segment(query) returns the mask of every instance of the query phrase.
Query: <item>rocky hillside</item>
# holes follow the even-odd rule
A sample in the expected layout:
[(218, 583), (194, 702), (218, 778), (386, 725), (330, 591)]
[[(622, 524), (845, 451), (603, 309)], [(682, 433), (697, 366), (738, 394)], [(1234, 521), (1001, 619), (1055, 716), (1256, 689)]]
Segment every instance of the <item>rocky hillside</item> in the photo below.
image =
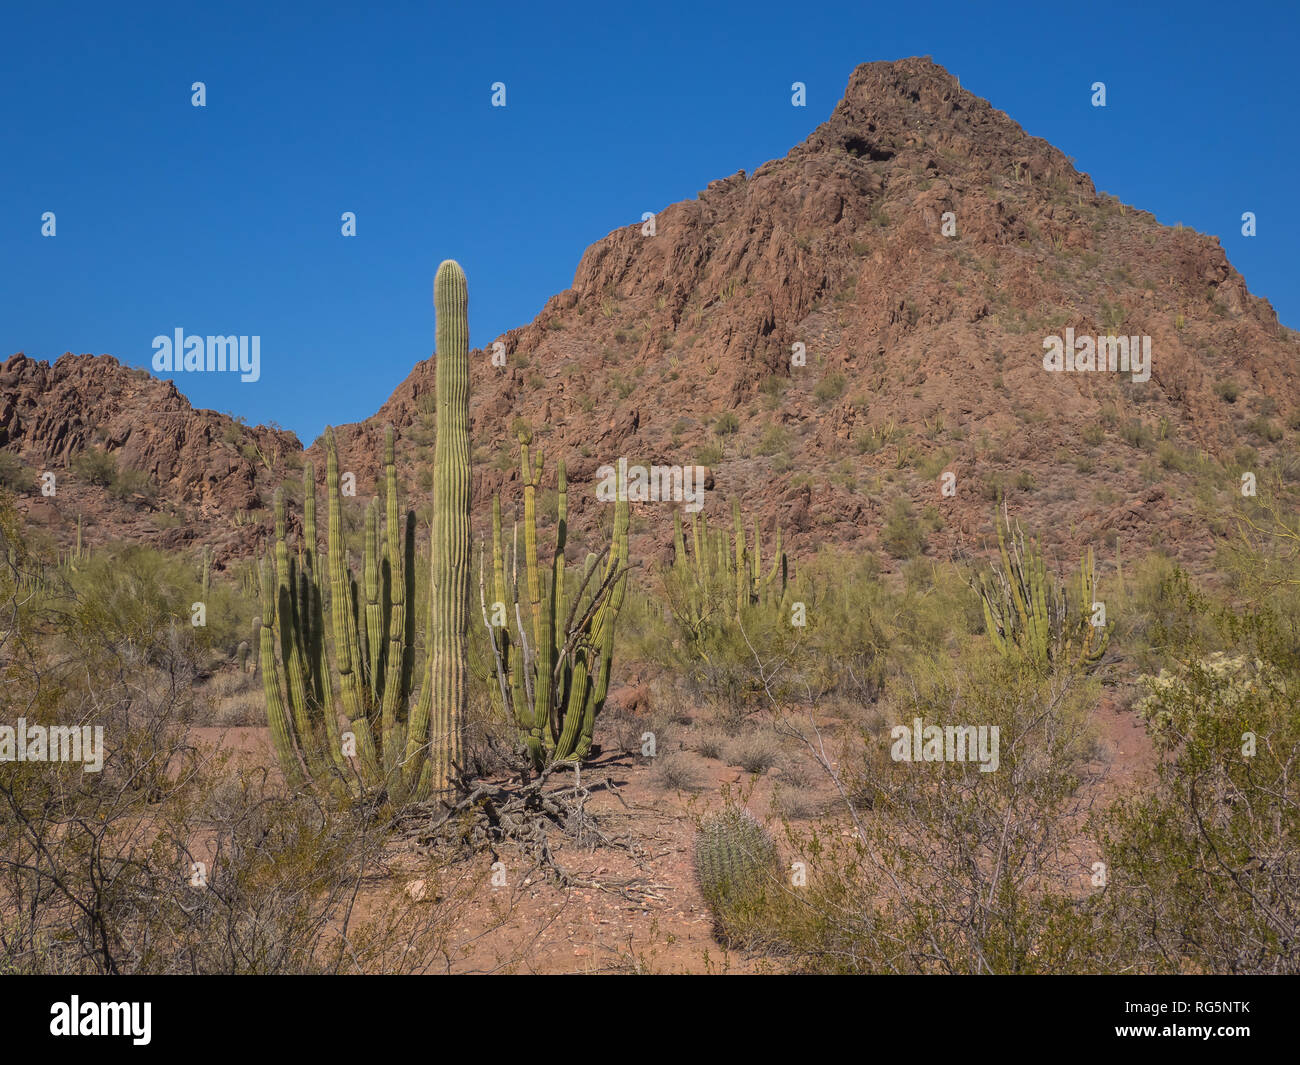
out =
[[(1290, 447), (1300, 421), (1297, 334), (1281, 326), (1267, 301), (1251, 295), (1214, 237), (1170, 227), (1098, 190), (1062, 153), (968, 91), (929, 58), (860, 65), (830, 118), (784, 158), (710, 184), (696, 199), (659, 210), (650, 236), (639, 221), (591, 245), (578, 265), (572, 287), (552, 298), (534, 322), (505, 334), (506, 366), (493, 366), (490, 341), (473, 356), (472, 407), (478, 501), (517, 477), (514, 436), (530, 430), (550, 455), (568, 458), (573, 523), (587, 528), (603, 514), (593, 495), (596, 469), (614, 461), (710, 467), (709, 513), (726, 514), (731, 496), (786, 530), (796, 553), (823, 542), (853, 543), (896, 559), (912, 552), (885, 528), (905, 498), (930, 554), (974, 548), (1000, 494), (1027, 523), (1063, 545), (1091, 541), (1135, 551), (1163, 541), (1194, 565), (1210, 548), (1189, 478), (1208, 475), (1200, 452), (1245, 469)], [(163, 493), (215, 523), (265, 502), (265, 484), (243, 450), (291, 447), (288, 436), (240, 428), (240, 441), (220, 416), (192, 411), (170, 385), (136, 378), (111, 360), (64, 359), (46, 370), (12, 359), (0, 377), (0, 429), (7, 447), (57, 460), (96, 440), (158, 479)], [(365, 486), (377, 471), (382, 425), (397, 425), (408, 487), (427, 501), (432, 439), (433, 361), (419, 362), (373, 419), (339, 430), (345, 463)], [(1072, 335), (1151, 337), (1150, 380), (1119, 373), (1052, 373), (1044, 369), (1044, 340)], [(670, 507), (641, 507), (634, 528), (642, 558), (656, 555), (669, 542)], [(137, 401), (84, 392), (97, 364), (131, 384)], [(36, 372), (65, 383), (57, 417), (32, 379)], [(940, 494), (945, 472), (955, 475), (955, 497)], [(151, 388), (167, 403), (137, 404)], [(275, 477), (293, 472), (272, 454)]]
[[(16, 354), (0, 365), (0, 442), (8, 456), (5, 480), (20, 493), (20, 506), (35, 524), (48, 527), (56, 539), (66, 542), (81, 515), (92, 543), (123, 539), (172, 546), (198, 540), (223, 545), (227, 554), (243, 553), (249, 530), (243, 518), (266, 505), (265, 481), (278, 476), (303, 448), (294, 433), (239, 424), (227, 415), (195, 409), (170, 380), (160, 380), (142, 370), (125, 367), (110, 356), (65, 355), (51, 365)], [(55, 473), (55, 492), (51, 497), (39, 491), (39, 474)], [(111, 462), (94, 467), (85, 461), (88, 452), (111, 455)]]
[[(487, 349), (475, 359), (474, 406), (482, 490), (502, 480), (508, 441), (523, 422), (569, 461), (570, 483), (590, 480), (598, 466), (622, 456), (649, 464), (707, 463), (713, 471), (711, 513), (733, 494), (794, 534), (796, 547), (829, 540), (881, 547), (879, 533), (901, 494), (923, 515), (931, 551), (958, 551), (985, 529), (999, 492), (1032, 525), (1065, 542), (1123, 538), (1137, 550), (1162, 540), (1194, 562), (1210, 545), (1180, 478), (1200, 451), (1247, 464), (1289, 442), (1300, 403), (1297, 334), (1280, 326), (1268, 301), (1252, 296), (1214, 237), (1159, 225), (1153, 216), (1101, 193), (1062, 153), (968, 91), (929, 58), (860, 65), (830, 118), (784, 158), (710, 184), (696, 199), (660, 210), (652, 237), (638, 223), (616, 231), (587, 249), (570, 289), (552, 298), (535, 321), (504, 336), (509, 365), (494, 369)], [(1044, 368), (1044, 339), (1075, 336), (1150, 336), (1150, 380), (1117, 373), (1048, 373)], [(369, 450), (382, 421), (426, 433), (434, 364), (423, 361), (358, 436)], [(667, 508), (651, 507), (640, 524), (657, 545), (666, 542)], [(954, 473), (956, 497), (941, 496), (938, 478)], [(795, 365), (794, 345), (804, 344), (805, 365)]]

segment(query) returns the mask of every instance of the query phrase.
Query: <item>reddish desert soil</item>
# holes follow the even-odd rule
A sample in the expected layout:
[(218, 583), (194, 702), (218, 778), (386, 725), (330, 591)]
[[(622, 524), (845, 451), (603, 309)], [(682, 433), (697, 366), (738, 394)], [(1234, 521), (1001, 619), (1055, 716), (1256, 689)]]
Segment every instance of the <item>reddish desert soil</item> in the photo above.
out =
[[(697, 818), (724, 803), (724, 795), (744, 795), (747, 807), (763, 821), (775, 817), (774, 792), (782, 784), (779, 766), (758, 777), (691, 751), (692, 731), (686, 728), (672, 753), (695, 778), (689, 791), (663, 786), (651, 761), (636, 754), (603, 753), (582, 769), (582, 782), (592, 791), (586, 807), (607, 837), (628, 841), (636, 855), (618, 847), (583, 848), (553, 833), (554, 859), (573, 879), (567, 888), (534, 867), (528, 858), (506, 847), (494, 855), (504, 866), (506, 885), (492, 888), (488, 879), (494, 856), (487, 853), (461, 864), (460, 876), (481, 880), (467, 906), (456, 913), (448, 955), (429, 966), (433, 972), (595, 973), (606, 972), (703, 973), (777, 971), (780, 963), (721, 948), (712, 935), (712, 920), (694, 881), (692, 850)], [(1105, 771), (1094, 798), (1105, 799), (1141, 787), (1156, 763), (1147, 735), (1132, 714), (1107, 695), (1093, 716), (1100, 744), (1097, 768)], [(263, 727), (196, 727), (191, 736), (201, 748), (230, 753), (232, 770), (264, 766), (277, 773), (268, 730)], [(369, 886), (359, 903), (360, 920), (400, 888), (418, 907), (424, 860), (411, 840), (394, 839), (387, 858), (392, 880)], [(799, 788), (806, 816), (836, 815), (836, 796), (828, 781), (815, 775)]]

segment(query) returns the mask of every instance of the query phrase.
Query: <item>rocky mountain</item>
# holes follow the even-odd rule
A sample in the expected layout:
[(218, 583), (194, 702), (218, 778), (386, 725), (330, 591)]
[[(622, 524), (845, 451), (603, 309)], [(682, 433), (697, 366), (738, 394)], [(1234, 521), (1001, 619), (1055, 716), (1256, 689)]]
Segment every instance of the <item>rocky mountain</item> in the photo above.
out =
[[(249, 533), (234, 522), (266, 505), (265, 479), (279, 475), (303, 447), (295, 435), (282, 430), (242, 425), (225, 414), (195, 409), (170, 380), (160, 380), (145, 371), (122, 366), (114, 357), (66, 354), (52, 364), (16, 354), (0, 365), (0, 444), (9, 454), (7, 481), (20, 492), (20, 506), (35, 524), (47, 526), (58, 540), (66, 542), (80, 515), (85, 519), (91, 542), (124, 539), (173, 546), (197, 539), (223, 545), (229, 555), (243, 552)], [(89, 452), (103, 452), (112, 462), (92, 472), (77, 461)], [(42, 494), (37, 478), (46, 471), (55, 473), (54, 495)]]
[[(771, 523), (780, 520), (799, 547), (824, 540), (879, 546), (879, 533), (900, 494), (939, 513), (929, 521), (931, 551), (956, 550), (987, 525), (1000, 492), (1029, 524), (1065, 541), (1128, 538), (1136, 549), (1162, 538), (1194, 557), (1209, 547), (1175, 481), (1199, 449), (1228, 459), (1245, 446), (1266, 453), (1295, 431), (1285, 422), (1298, 407), (1297, 338), (1230, 265), (1217, 238), (1158, 224), (1154, 216), (1099, 193), (1059, 150), (1024, 130), (927, 58), (859, 66), (831, 117), (784, 158), (712, 183), (694, 199), (658, 212), (652, 237), (638, 223), (615, 231), (586, 250), (570, 289), (552, 298), (535, 321), (504, 336), (508, 366), (494, 369), (488, 348), (478, 353), (472, 390), (483, 485), (493, 486), (519, 419), (568, 460), (571, 485), (619, 456), (667, 466), (706, 461), (717, 497), (737, 496)], [(1150, 337), (1150, 375), (1046, 371), (1045, 339), (1075, 335)], [(433, 363), (422, 362), (359, 435), (369, 449), (380, 422), (416, 427), (432, 389)], [(665, 544), (666, 508), (648, 508), (642, 526)], [(955, 497), (940, 492), (944, 472), (955, 475)], [(707, 510), (727, 514), (722, 497)]]
[[(586, 529), (603, 516), (594, 491), (597, 468), (615, 462), (709, 467), (708, 514), (727, 515), (733, 495), (770, 527), (780, 520), (795, 555), (823, 542), (853, 543), (895, 559), (910, 553), (885, 526), (915, 520), (930, 554), (973, 548), (999, 499), (1054, 543), (1099, 542), (1136, 551), (1162, 541), (1194, 565), (1210, 548), (1189, 479), (1209, 474), (1200, 452), (1242, 469), (1285, 451), (1300, 424), (1297, 334), (1280, 325), (1268, 301), (1251, 295), (1215, 237), (1172, 227), (1099, 191), (1060, 151), (1022, 128), (926, 57), (860, 65), (830, 118), (785, 157), (712, 183), (694, 199), (659, 210), (651, 233), (641, 222), (614, 231), (586, 250), (569, 289), (553, 297), (534, 321), (504, 335), (505, 366), (494, 365), (492, 342), (473, 354), (472, 404), (476, 501), (518, 478), (516, 433), (530, 431), (550, 456), (568, 459), (571, 522)], [(263, 507), (275, 476), (291, 476), (289, 435), (235, 427), (210, 412), (194, 412), (172, 387), (102, 359), (64, 358), (51, 367), (11, 358), (0, 378), (0, 444), (55, 462), (96, 441), (156, 479), (164, 495), (218, 525), (236, 510)], [(394, 423), (409, 489), (428, 499), (421, 469), (432, 454), (433, 361), (419, 362), (373, 419), (338, 430), (345, 465), (373, 484), (383, 424)], [(1124, 372), (1052, 372), (1044, 367), (1045, 342), (1116, 336), (1149, 339), (1150, 363)], [(655, 556), (670, 542), (671, 508), (645, 505), (633, 525), (641, 557)], [(272, 456), (268, 469), (243, 456), (248, 445)], [(95, 384), (95, 373), (125, 382), (118, 392)]]

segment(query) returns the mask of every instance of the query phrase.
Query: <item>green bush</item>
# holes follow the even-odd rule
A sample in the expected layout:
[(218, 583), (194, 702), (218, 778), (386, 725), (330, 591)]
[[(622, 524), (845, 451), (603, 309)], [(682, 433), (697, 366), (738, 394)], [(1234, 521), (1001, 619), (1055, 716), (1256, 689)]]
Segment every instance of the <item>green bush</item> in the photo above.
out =
[(1187, 610), (1212, 619), (1211, 642), (1226, 650), (1207, 651), (1203, 642), (1186, 632), (1178, 653), (1183, 662), (1142, 678), (1147, 693), (1136, 708), (1160, 754), (1156, 783), (1120, 800), (1099, 820), (1098, 837), (1111, 882), (1100, 917), (1118, 941), (1117, 955), (1146, 971), (1265, 974), (1300, 973), (1300, 783), (1293, 769), (1300, 757), (1300, 719), (1295, 712), (1296, 691), (1300, 691), (1300, 657), (1292, 629), (1266, 604), (1247, 612), (1213, 607), (1204, 597), (1187, 588)]
[(845, 374), (837, 372), (832, 372), (823, 377), (816, 386), (814, 392), (815, 398), (822, 404), (830, 403), (838, 399), (844, 394), (847, 383)]
[[(255, 605), (238, 595), (230, 585), (214, 581), (205, 602), (202, 597), (199, 569), (192, 560), (139, 545), (97, 550), (70, 578), (76, 600), (75, 617), (87, 637), (110, 647), (129, 645), (142, 649), (143, 654), (174, 653), (177, 648), (190, 646), (201, 652), (233, 656), (240, 641), (248, 638)], [(204, 601), (204, 626), (193, 625), (193, 604)]]
[(785, 451), (789, 448), (791, 439), (790, 434), (783, 426), (773, 424), (767, 428), (759, 444), (757, 450), (759, 455), (768, 456)]
[(25, 465), (15, 455), (0, 448), (0, 485), (13, 492), (30, 492), (36, 487), (36, 477), (35, 472)]
[(116, 498), (127, 499), (139, 495), (151, 502), (157, 498), (157, 492), (156, 487), (145, 472), (128, 468), (120, 470), (109, 487), (109, 493)]
[(712, 445), (704, 445), (697, 450), (695, 457), (696, 464), (703, 466), (710, 467), (717, 465), (723, 459), (723, 451), (720, 446)]
[(79, 478), (91, 484), (106, 487), (111, 486), (117, 478), (117, 460), (105, 451), (88, 447), (73, 458), (71, 464), (72, 471)]
[(923, 553), (925, 542), (925, 536), (917, 520), (910, 502), (906, 497), (900, 496), (895, 498), (888, 517), (881, 533), (881, 542), (886, 551), (895, 559), (911, 559)]

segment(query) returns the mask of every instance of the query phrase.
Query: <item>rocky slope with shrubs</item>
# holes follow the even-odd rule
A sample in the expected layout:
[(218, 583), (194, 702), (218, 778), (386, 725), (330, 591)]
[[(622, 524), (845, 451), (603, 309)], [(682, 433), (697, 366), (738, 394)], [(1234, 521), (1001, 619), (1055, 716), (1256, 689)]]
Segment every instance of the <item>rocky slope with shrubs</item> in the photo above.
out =
[[(1251, 295), (1215, 237), (1171, 226), (1102, 192), (1057, 149), (1022, 128), (926, 57), (857, 67), (831, 117), (785, 157), (710, 184), (696, 199), (658, 210), (652, 237), (639, 222), (613, 232), (586, 250), (570, 288), (552, 298), (533, 322), (505, 334), (506, 366), (493, 366), (491, 340), (473, 354), (472, 405), (476, 511), (504, 482), (518, 478), (515, 435), (531, 431), (551, 455), (568, 457), (571, 521), (581, 530), (600, 520), (592, 486), (598, 466), (617, 461), (710, 467), (709, 512), (725, 516), (735, 495), (769, 527), (781, 521), (795, 554), (823, 542), (856, 544), (895, 559), (976, 549), (986, 536), (997, 499), (1062, 547), (1101, 541), (1106, 565), (1117, 551), (1163, 543), (1195, 568), (1210, 550), (1193, 497), (1232, 497), (1241, 473), (1286, 455), (1300, 424), (1297, 334), (1281, 325), (1267, 300)], [(84, 446), (103, 446), (125, 468), (146, 471), (164, 498), (228, 538), (231, 552), (247, 550), (267, 523), (267, 492), (301, 457), (291, 435), (242, 427), (189, 407), (173, 388), (106, 360), (64, 359), (47, 369), (17, 358), (0, 375), (0, 441), (26, 463), (66, 463)], [(433, 361), (419, 362), (373, 419), (338, 430), (342, 459), (364, 485), (379, 472), (382, 426), (395, 424), (406, 487), (428, 495), (420, 474), (432, 454)], [(1146, 335), (1153, 343), (1150, 381), (1109, 373), (1046, 373), (1043, 339), (1070, 329), (1078, 335)], [(634, 550), (646, 558), (670, 544), (669, 507), (647, 507), (634, 517)], [(106, 532), (127, 508), (115, 502), (104, 514)], [(956, 497), (939, 493), (943, 473), (955, 475)], [(254, 512), (253, 525), (233, 525), (244, 511)]]

